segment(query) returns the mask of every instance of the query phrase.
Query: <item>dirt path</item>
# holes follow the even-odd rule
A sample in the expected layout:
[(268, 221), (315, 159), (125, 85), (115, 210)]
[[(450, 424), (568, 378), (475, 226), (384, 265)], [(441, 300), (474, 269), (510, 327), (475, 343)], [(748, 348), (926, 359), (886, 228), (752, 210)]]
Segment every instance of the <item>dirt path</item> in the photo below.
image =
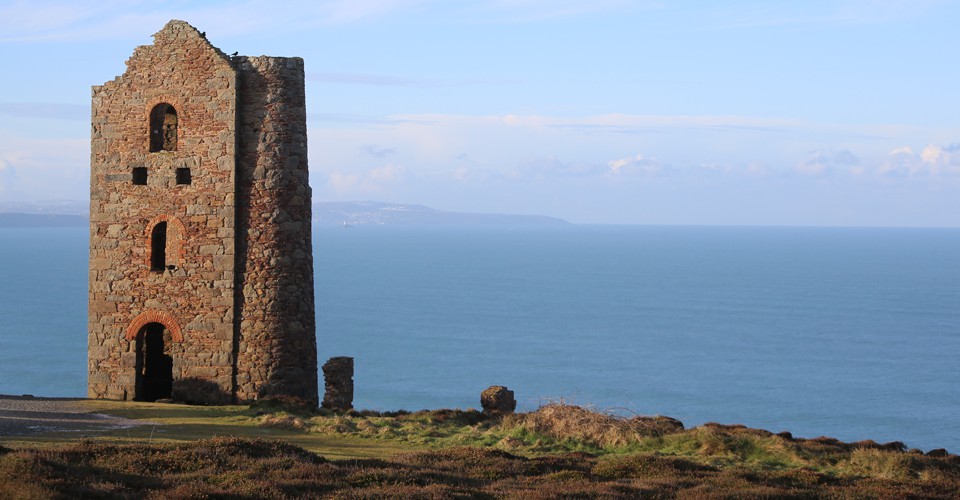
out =
[(40, 398), (28, 396), (14, 396), (0, 395), (0, 437), (24, 436), (56, 432), (75, 433), (81, 435), (140, 425), (151, 424), (150, 422), (132, 420), (114, 416), (90, 412), (79, 403), (83, 399), (73, 398)]

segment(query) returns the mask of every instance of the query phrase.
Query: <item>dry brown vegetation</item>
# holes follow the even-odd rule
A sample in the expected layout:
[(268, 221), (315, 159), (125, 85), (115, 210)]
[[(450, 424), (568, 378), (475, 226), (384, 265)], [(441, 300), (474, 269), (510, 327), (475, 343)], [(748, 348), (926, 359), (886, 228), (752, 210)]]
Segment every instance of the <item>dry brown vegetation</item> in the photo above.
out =
[[(81, 497), (120, 498), (279, 498), (283, 497), (400, 498), (508, 497), (519, 498), (634, 498), (638, 496), (708, 498), (807, 497), (956, 498), (960, 493), (957, 461), (940, 458), (917, 457), (893, 451), (857, 449), (854, 462), (883, 469), (880, 477), (854, 476), (838, 477), (808, 469), (765, 470), (741, 466), (721, 468), (681, 458), (654, 454), (632, 454), (601, 458), (580, 452), (528, 459), (496, 449), (463, 447), (400, 454), (389, 459), (328, 460), (293, 445), (259, 439), (219, 438), (183, 444), (143, 445), (111, 445), (88, 441), (48, 449), (2, 450), (0, 457), (0, 498), (58, 498)], [(938, 472), (924, 477), (919, 471)]]
[(80, 497), (121, 498), (259, 498), (308, 497), (369, 498), (636, 498), (813, 498), (960, 498), (960, 457), (939, 451), (925, 455), (916, 450), (904, 451), (903, 443), (845, 443), (829, 438), (803, 439), (735, 425), (708, 424), (687, 430), (678, 421), (662, 417), (620, 418), (568, 405), (549, 405), (537, 411), (499, 419), (490, 419), (475, 411), (444, 410), (421, 412), (327, 414), (313, 415), (302, 410), (258, 408), (250, 414), (252, 429), (267, 428), (297, 437), (323, 434), (325, 438), (386, 440), (417, 444), (419, 450), (373, 458), (332, 460), (281, 441), (250, 438), (219, 438), (182, 442), (119, 444), (88, 440), (45, 447), (0, 447), (0, 498), (57, 498)]

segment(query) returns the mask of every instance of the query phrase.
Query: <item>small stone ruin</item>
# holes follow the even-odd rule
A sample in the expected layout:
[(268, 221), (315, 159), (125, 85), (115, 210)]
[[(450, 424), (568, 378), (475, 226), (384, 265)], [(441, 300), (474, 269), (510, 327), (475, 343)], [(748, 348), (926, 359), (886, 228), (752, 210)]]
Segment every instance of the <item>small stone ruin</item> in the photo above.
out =
[(325, 392), (322, 404), (323, 408), (335, 411), (350, 411), (353, 407), (352, 403), (354, 390), (353, 374), (354, 368), (354, 359), (350, 357), (332, 357), (322, 367), (325, 383)]
[(492, 416), (499, 416), (512, 414), (516, 408), (516, 401), (514, 397), (514, 392), (503, 386), (492, 386), (481, 392), (481, 405), (484, 414)]

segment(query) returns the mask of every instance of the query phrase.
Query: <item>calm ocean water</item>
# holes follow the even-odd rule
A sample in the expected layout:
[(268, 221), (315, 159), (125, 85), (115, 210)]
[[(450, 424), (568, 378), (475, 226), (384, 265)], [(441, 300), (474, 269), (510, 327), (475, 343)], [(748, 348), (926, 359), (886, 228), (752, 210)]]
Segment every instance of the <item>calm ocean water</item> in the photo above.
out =
[[(541, 402), (560, 400), (620, 411), (674, 416), (690, 426), (710, 421), (737, 423), (808, 437), (827, 435), (846, 440), (902, 440), (912, 447), (960, 449), (960, 229), (903, 229), (750, 228), (583, 226), (538, 229), (358, 227), (350, 230), (315, 227), (319, 358), (343, 355), (356, 357), (356, 407), (373, 409), (477, 407), (480, 390), (497, 383), (515, 390), (522, 409), (535, 409)], [(87, 229), (0, 229), (0, 393), (75, 397), (85, 395)]]

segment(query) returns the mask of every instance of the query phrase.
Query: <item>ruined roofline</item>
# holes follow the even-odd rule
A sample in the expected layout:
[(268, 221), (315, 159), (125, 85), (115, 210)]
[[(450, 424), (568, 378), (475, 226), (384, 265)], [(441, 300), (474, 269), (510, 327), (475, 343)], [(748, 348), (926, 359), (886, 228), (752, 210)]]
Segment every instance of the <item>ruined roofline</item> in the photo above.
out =
[(175, 35), (179, 32), (185, 31), (195, 36), (203, 42), (226, 62), (230, 63), (230, 57), (220, 49), (212, 44), (206, 37), (205, 32), (201, 32), (196, 28), (185, 21), (172, 19), (159, 31), (153, 35), (154, 41), (153, 45), (157, 45), (157, 39), (167, 34), (171, 34)]
[(196, 28), (187, 22), (182, 20), (172, 19), (159, 31), (152, 35), (154, 42), (148, 45), (139, 45), (135, 47), (132, 54), (127, 60), (125, 64), (126, 67), (124, 73), (119, 75), (103, 84), (92, 86), (94, 92), (99, 91), (103, 87), (119, 84), (130, 69), (131, 62), (138, 58), (141, 53), (156, 47), (164, 41), (164, 39), (173, 40), (177, 38), (179, 33), (184, 33), (188, 36), (200, 41), (204, 45), (232, 68), (235, 68), (231, 57), (215, 46), (206, 38), (205, 32), (201, 32)]
[(178, 34), (185, 33), (199, 40), (211, 50), (222, 60), (235, 70), (239, 69), (243, 64), (252, 64), (259, 67), (268, 61), (272, 64), (285, 64), (289, 62), (303, 66), (303, 58), (296, 56), (276, 56), (260, 55), (256, 56), (238, 55), (228, 55), (219, 48), (213, 45), (206, 37), (205, 32), (201, 32), (196, 28), (187, 22), (182, 20), (172, 19), (159, 31), (153, 35), (154, 43), (149, 45), (140, 45), (135, 48), (132, 55), (126, 62), (127, 70), (122, 74), (103, 84), (92, 86), (94, 92), (99, 91), (102, 87), (120, 83), (129, 68), (130, 62), (138, 57), (138, 53), (156, 46), (164, 39), (176, 39)]

